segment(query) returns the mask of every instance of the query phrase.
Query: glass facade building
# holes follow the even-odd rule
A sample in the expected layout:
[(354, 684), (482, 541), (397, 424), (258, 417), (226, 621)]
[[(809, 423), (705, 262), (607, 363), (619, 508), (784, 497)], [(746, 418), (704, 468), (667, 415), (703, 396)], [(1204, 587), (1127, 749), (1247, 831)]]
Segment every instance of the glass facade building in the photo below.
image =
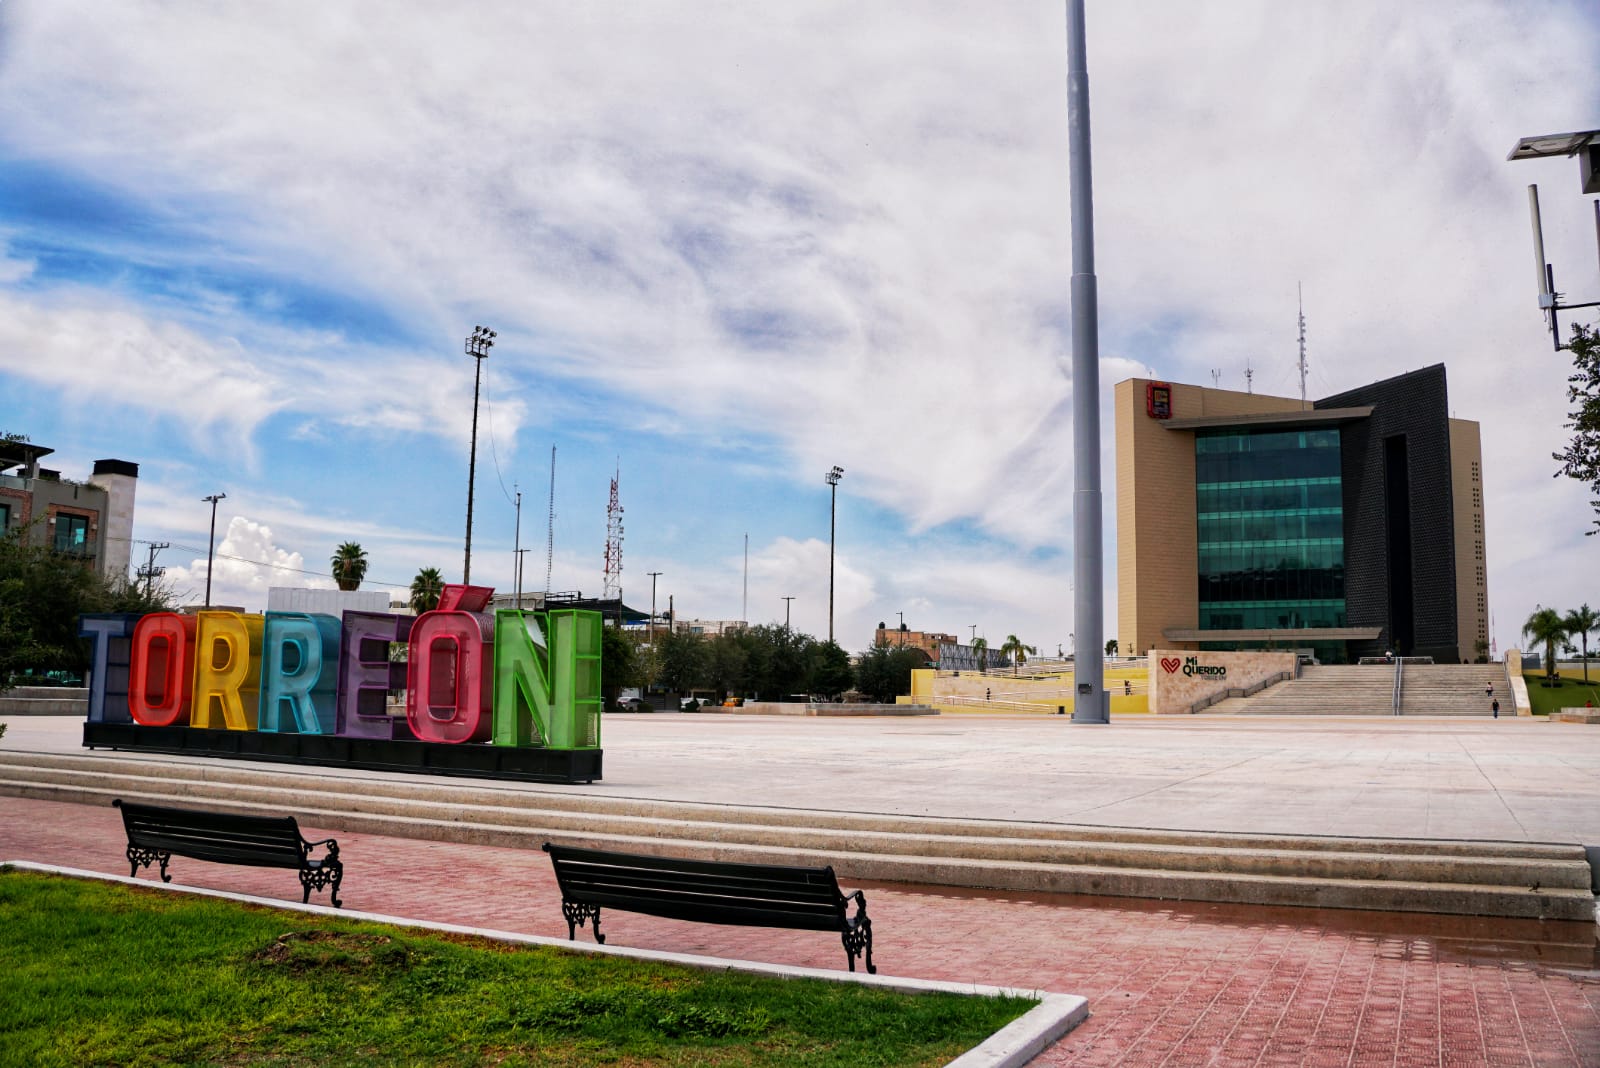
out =
[[(1234, 428), (1195, 432), (1199, 628), (1206, 630), (1334, 628), (1346, 626), (1344, 527), (1340, 434), (1337, 428), (1279, 430)], [(1297, 647), (1315, 647), (1319, 660), (1343, 661), (1344, 642), (1316, 643), (1298, 641)], [(1212, 643), (1202, 648), (1231, 648), (1235, 643)]]

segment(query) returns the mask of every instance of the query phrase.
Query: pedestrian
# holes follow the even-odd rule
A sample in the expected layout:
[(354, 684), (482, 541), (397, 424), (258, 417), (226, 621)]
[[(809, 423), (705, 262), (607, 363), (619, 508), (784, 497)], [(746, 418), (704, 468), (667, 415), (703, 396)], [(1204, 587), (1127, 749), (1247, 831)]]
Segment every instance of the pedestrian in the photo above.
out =
[(1132, 692), (1131, 684), (1131, 680), (1124, 679), (1124, 694), (1131, 696)]
[(985, 700), (988, 701), (991, 699), (991, 690), (988, 688), (986, 688), (985, 696)]
[(1494, 699), (1492, 702), (1492, 706), (1493, 718), (1498, 718), (1499, 708), (1500, 708), (1498, 700)]
[(1486, 686), (1486, 697), (1492, 699), (1493, 697), (1493, 682), (1491, 681)]

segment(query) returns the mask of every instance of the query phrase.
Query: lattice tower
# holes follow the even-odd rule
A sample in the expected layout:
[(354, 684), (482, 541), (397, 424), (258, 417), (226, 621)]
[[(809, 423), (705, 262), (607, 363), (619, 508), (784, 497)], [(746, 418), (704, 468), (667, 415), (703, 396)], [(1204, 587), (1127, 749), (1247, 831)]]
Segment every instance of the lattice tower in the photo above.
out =
[(607, 531), (603, 591), (602, 596), (607, 599), (620, 597), (624, 530), (622, 520), (624, 510), (620, 504), (619, 493), (620, 467), (611, 481), (607, 517)]

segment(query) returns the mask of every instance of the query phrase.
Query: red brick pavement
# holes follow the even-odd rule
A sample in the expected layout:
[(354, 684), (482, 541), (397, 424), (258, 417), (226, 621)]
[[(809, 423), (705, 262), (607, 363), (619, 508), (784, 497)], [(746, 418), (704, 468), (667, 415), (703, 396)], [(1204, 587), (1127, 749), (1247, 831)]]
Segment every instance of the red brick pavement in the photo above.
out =
[[(1064, 895), (956, 891), (899, 884), (864, 884), (877, 938), (875, 958), (882, 973), (1075, 993), (1087, 996), (1092, 1018), (1036, 1060), (1038, 1066), (1166, 1065), (1479, 1065), (1600, 1066), (1600, 954), (1595, 925), (1083, 898)], [(559, 937), (567, 934), (548, 860), (539, 852), (338, 833), (347, 870), (343, 895), (347, 908)], [(120, 819), (113, 809), (4, 797), (0, 799), (0, 859), (24, 859), (126, 875)], [(821, 934), (699, 925), (607, 911), (603, 925), (609, 944), (825, 968), (843, 968), (845, 956), (836, 939)], [(300, 892), (292, 872), (230, 867), (174, 858), (174, 882), (294, 900)]]

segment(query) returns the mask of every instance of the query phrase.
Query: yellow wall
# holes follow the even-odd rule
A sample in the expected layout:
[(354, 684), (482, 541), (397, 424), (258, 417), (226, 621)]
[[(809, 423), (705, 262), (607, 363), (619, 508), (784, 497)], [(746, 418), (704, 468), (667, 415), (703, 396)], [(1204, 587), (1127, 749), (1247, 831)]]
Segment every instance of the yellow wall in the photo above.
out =
[[(1074, 708), (1073, 677), (1070, 673), (1038, 679), (1001, 673), (961, 672), (960, 677), (930, 669), (912, 671), (911, 702), (930, 705), (948, 713), (1054, 714), (1058, 707), (1070, 715)], [(1148, 671), (1144, 665), (1108, 668), (1105, 673), (1105, 688), (1111, 695), (1111, 711), (1120, 715), (1147, 712)], [(1124, 695), (1124, 679), (1131, 685), (1132, 695)]]

